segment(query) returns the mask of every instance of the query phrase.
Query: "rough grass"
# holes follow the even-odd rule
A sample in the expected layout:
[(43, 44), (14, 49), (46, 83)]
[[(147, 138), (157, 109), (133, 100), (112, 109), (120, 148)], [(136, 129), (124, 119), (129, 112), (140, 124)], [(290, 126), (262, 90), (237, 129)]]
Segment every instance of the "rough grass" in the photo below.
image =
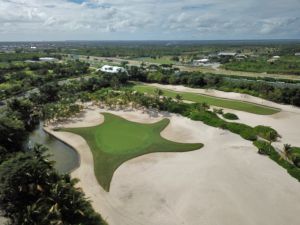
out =
[(177, 143), (161, 138), (160, 133), (169, 123), (169, 119), (164, 119), (156, 123), (150, 124), (144, 124), (132, 122), (112, 114), (107, 113), (103, 113), (105, 120), (103, 124), (97, 126), (84, 128), (65, 128), (61, 130), (77, 134), (83, 137), (87, 142), (92, 151), (94, 159), (95, 173), (99, 184), (107, 191), (109, 191), (111, 179), (115, 170), (124, 162), (136, 157), (146, 154), (156, 152), (182, 152), (200, 149), (204, 145), (200, 143), (190, 144)]
[(161, 57), (153, 58), (149, 57), (145, 57), (139, 58), (136, 60), (150, 63), (163, 64), (175, 64), (176, 62), (172, 60), (170, 56), (163, 56)]
[[(204, 102), (210, 105), (237, 110), (262, 115), (270, 115), (279, 112), (279, 109), (269, 107), (265, 106), (242, 101), (225, 99), (198, 94), (194, 93), (184, 92), (180, 92), (172, 91), (165, 89), (160, 89), (163, 91), (163, 95), (174, 98), (179, 94), (182, 96), (183, 100), (186, 100), (191, 101), (197, 103), (202, 103)], [(157, 88), (155, 87), (143, 85), (137, 85), (132, 88), (137, 91), (142, 92), (150, 94), (154, 94)]]

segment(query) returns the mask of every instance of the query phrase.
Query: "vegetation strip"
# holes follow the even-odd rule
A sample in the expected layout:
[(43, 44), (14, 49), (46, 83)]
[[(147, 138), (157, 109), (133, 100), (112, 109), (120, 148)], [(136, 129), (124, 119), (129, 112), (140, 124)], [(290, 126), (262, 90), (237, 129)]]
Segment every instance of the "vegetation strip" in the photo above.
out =
[[(262, 115), (270, 115), (279, 112), (279, 110), (274, 108), (264, 106), (256, 104), (241, 101), (225, 99), (214, 97), (213, 97), (206, 95), (187, 92), (178, 92), (165, 89), (161, 89), (163, 90), (163, 95), (174, 98), (179, 94), (181, 95), (183, 99), (197, 103), (204, 103), (204, 102), (210, 105), (232, 109)], [(143, 85), (137, 85), (133, 87), (134, 90), (150, 94), (155, 94), (156, 87), (154, 87)]]

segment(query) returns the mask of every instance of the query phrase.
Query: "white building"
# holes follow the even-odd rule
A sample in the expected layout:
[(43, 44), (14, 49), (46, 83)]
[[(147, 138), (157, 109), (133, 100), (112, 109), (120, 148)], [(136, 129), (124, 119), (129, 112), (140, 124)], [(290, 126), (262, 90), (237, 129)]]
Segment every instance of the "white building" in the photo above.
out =
[(295, 56), (300, 56), (300, 52), (296, 52), (298, 53), (295, 53)]
[(217, 56), (222, 57), (227, 57), (225, 56), (230, 57), (234, 57), (238, 54), (234, 52), (221, 52), (217, 54), (219, 55)]
[(202, 58), (204, 59), (193, 60), (193, 65), (198, 66), (202, 65), (207, 64), (209, 63), (209, 59)]
[(50, 57), (43, 57), (39, 58), (39, 61), (46, 62), (51, 62), (58, 61), (58, 59)]
[(125, 68), (116, 66), (103, 65), (105, 66), (103, 66), (99, 69), (96, 70), (99, 71), (100, 71), (108, 73), (118, 73), (122, 72), (120, 73), (125, 72), (125, 73), (127, 72)]
[(203, 63), (208, 63), (209, 61), (209, 59), (203, 58), (205, 59), (194, 60), (195, 65), (196, 64)]

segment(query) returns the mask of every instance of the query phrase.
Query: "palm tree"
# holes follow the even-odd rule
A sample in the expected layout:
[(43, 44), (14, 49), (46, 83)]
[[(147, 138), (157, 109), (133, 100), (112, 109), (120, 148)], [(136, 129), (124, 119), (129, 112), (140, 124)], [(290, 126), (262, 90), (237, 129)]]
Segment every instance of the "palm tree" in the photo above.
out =
[(175, 97), (178, 102), (181, 102), (183, 98), (182, 95), (178, 94), (177, 93), (176, 97)]
[(162, 95), (163, 95), (163, 91), (162, 90), (157, 88), (157, 90), (156, 88), (154, 92), (158, 97)]
[(278, 136), (277, 132), (271, 131), (270, 131), (266, 134), (268, 141), (269, 139), (269, 143), (272, 144), (272, 142), (275, 142), (277, 140)]
[(284, 144), (284, 146), (283, 151), (286, 158), (286, 159), (290, 159), (291, 155), (292, 148), (290, 144)]

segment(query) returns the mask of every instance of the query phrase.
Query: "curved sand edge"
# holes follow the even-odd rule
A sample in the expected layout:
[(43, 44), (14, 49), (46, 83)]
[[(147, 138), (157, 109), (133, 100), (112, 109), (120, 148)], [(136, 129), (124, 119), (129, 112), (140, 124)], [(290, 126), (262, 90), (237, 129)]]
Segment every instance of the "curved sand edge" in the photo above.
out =
[[(69, 120), (61, 122), (56, 122), (44, 128), (46, 132), (55, 137), (76, 150), (79, 155), (80, 162), (79, 167), (75, 169), (71, 174), (72, 177), (81, 179), (77, 186), (82, 188), (88, 198), (90, 199), (95, 210), (100, 213), (105, 220), (107, 220), (110, 225), (114, 224), (135, 225), (147, 225), (143, 220), (139, 220), (137, 216), (131, 217), (129, 212), (126, 211), (118, 200), (111, 196), (99, 185), (94, 172), (94, 162), (92, 153), (86, 141), (81, 136), (67, 132), (57, 132), (52, 129), (58, 126), (61, 127), (86, 127), (99, 125), (104, 122), (104, 117), (100, 112), (109, 112), (134, 122), (147, 123), (154, 123), (159, 121), (164, 118), (159, 113), (153, 112), (150, 114), (127, 113), (123, 111), (118, 111), (100, 110), (92, 106), (79, 115), (80, 116)], [(163, 114), (167, 116), (168, 112)]]
[[(169, 90), (181, 92), (189, 92), (203, 94), (212, 96), (217, 97), (224, 97), (229, 99), (245, 101), (258, 104), (265, 105), (271, 107), (281, 109), (281, 111), (272, 115), (259, 115), (231, 109), (225, 109), (224, 107), (224, 112), (228, 112), (235, 113), (240, 119), (234, 122), (240, 122), (248, 125), (253, 126), (261, 125), (270, 126), (278, 131), (278, 132), (282, 137), (279, 141), (273, 144), (279, 149), (282, 150), (285, 143), (290, 144), (294, 146), (300, 146), (300, 130), (297, 125), (300, 124), (300, 108), (290, 105), (286, 105), (280, 104), (273, 102), (249, 95), (232, 92), (226, 92), (210, 89), (201, 89), (191, 88), (180, 85), (172, 85), (150, 84), (144, 84), (146, 85), (155, 86), (155, 87), (168, 89)], [(212, 108), (219, 108), (221, 107), (216, 107), (212, 106)]]
[[(229, 132), (207, 126), (200, 122), (190, 120), (179, 115), (155, 113), (150, 115), (142, 112), (106, 111), (121, 116), (129, 120), (146, 123), (155, 122), (165, 117), (170, 118), (170, 125), (160, 134), (165, 138), (178, 141), (204, 143), (204, 148), (198, 151), (183, 153), (154, 153), (135, 158), (121, 165), (114, 175), (109, 193), (105, 192), (98, 183), (94, 174), (92, 153), (84, 139), (77, 135), (65, 132), (55, 132), (46, 127), (48, 132), (67, 143), (77, 150), (81, 157), (81, 166), (70, 175), (80, 179), (79, 185), (91, 200), (94, 208), (112, 225), (155, 225), (159, 224), (170, 225), (185, 224), (189, 225), (210, 224), (236, 225), (253, 224), (263, 225), (268, 224), (280, 225), (284, 224), (299, 225), (297, 213), (300, 209), (298, 202), (300, 202), (299, 183), (291, 177), (279, 166), (268, 158), (258, 155), (252, 144)], [(101, 120), (99, 112), (104, 111), (94, 108), (90, 108), (79, 121), (68, 124), (74, 127), (78, 125), (98, 125)], [(95, 122), (84, 124), (85, 120)]]
[(275, 108), (290, 112), (300, 113), (300, 108), (290, 105), (286, 105), (277, 103), (257, 97), (252, 96), (247, 94), (243, 94), (235, 92), (226, 92), (213, 89), (192, 88), (181, 85), (164, 85), (156, 83), (152, 83), (150, 84), (146, 83), (142, 83), (142, 84), (159, 88), (162, 88), (174, 91), (181, 92), (188, 92), (202, 94), (214, 97), (223, 98), (231, 100), (236, 100), (248, 102), (273, 108)]

